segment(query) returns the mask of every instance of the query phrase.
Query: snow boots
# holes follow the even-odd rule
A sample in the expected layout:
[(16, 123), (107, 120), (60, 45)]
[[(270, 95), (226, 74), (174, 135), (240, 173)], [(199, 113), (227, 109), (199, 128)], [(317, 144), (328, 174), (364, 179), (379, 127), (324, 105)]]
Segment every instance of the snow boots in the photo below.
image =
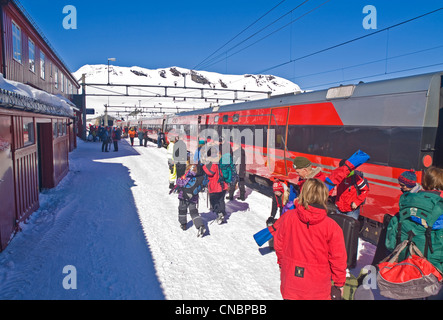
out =
[(206, 228), (202, 225), (198, 230), (197, 237), (203, 237), (206, 232)]
[(219, 225), (225, 222), (224, 218), (224, 214), (221, 212), (219, 213), (218, 214), (218, 215), (216, 219), (217, 224), (219, 224)]

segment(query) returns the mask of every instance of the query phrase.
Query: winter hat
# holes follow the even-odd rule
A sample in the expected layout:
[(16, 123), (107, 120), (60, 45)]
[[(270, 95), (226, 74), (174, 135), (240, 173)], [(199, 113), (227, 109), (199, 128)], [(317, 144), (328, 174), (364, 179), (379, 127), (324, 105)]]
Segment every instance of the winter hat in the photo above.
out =
[(304, 157), (298, 156), (300, 157), (296, 157), (293, 161), (293, 165), (294, 169), (301, 169), (309, 167), (312, 164), (310, 160)]
[(283, 193), (285, 192), (286, 188), (285, 189), (286, 185), (284, 183), (278, 180), (275, 180), (273, 184), (273, 189), (274, 193), (278, 191), (282, 192)]
[(411, 169), (411, 170), (403, 172), (398, 178), (399, 183), (401, 183), (405, 185), (405, 186), (409, 188), (413, 188), (416, 185), (417, 179), (416, 175), (414, 170)]

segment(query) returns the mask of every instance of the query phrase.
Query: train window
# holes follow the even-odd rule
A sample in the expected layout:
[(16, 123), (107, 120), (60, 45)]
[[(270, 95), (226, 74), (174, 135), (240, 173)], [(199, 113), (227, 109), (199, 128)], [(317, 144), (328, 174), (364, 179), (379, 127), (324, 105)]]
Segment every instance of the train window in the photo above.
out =
[(219, 122), (219, 117), (217, 114), (214, 118), (214, 122), (217, 123)]
[(422, 150), (421, 141), (423, 136), (425, 133), (424, 131), (422, 135), (421, 129), (415, 128), (398, 127), (392, 129), (390, 145), (389, 152), (390, 155), (389, 160), (389, 165), (392, 166), (404, 168), (413, 168), (418, 169), (417, 166), (420, 161), (419, 156), (421, 155), (417, 152), (411, 152), (411, 150)]
[(288, 126), (288, 147), (289, 151), (332, 157), (340, 159), (346, 158), (353, 154), (356, 150), (362, 149), (371, 156), (371, 162), (375, 163), (386, 164), (389, 162), (389, 155), (391, 136), (391, 128), (366, 127), (349, 127), (333, 126), (329, 127), (323, 126)]
[(233, 119), (233, 122), (238, 122), (239, 120), (239, 114), (234, 114), (233, 117), (232, 121)]
[(229, 116), (227, 115), (223, 115), (223, 122), (228, 122), (229, 118)]

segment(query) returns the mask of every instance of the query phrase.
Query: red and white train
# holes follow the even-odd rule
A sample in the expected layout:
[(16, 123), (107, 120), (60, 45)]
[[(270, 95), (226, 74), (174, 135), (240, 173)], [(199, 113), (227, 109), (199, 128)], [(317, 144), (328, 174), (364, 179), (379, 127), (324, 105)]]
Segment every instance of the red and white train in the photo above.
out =
[[(423, 170), (432, 165), (443, 166), (443, 138), (441, 114), (443, 107), (443, 72), (438, 72), (368, 83), (341, 86), (319, 91), (278, 96), (260, 100), (221, 106), (166, 116), (119, 123), (123, 126), (135, 126), (149, 131), (150, 137), (156, 141), (158, 129), (164, 131), (168, 138), (178, 135), (187, 142), (189, 152), (195, 152), (201, 133), (206, 129), (215, 129), (220, 136), (223, 129), (238, 129), (242, 132), (254, 132), (254, 141), (243, 139), (242, 144), (248, 157), (247, 174), (250, 181), (265, 184), (273, 177), (283, 178), (294, 183), (298, 178), (292, 166), (292, 159), (297, 156), (305, 156), (327, 173), (336, 168), (340, 160), (348, 157), (359, 149), (370, 155), (371, 159), (359, 168), (364, 173), (370, 184), (370, 193), (360, 215), (364, 222), (363, 235), (376, 245), (385, 215), (393, 216), (398, 210), (398, 200), (401, 194), (397, 178), (404, 170), (415, 169), (420, 182)], [(257, 154), (262, 156), (261, 162)]]

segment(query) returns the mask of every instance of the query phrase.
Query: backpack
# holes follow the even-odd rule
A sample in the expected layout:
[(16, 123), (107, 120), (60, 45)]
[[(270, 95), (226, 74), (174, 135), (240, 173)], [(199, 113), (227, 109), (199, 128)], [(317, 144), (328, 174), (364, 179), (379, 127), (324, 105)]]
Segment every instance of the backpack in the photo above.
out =
[[(377, 283), (380, 290), (380, 294), (386, 297), (396, 299), (416, 299), (425, 298), (433, 295), (437, 295), (442, 288), (443, 278), (441, 271), (428, 261), (414, 243), (413, 241), (406, 240), (397, 246), (393, 252), (378, 265), (379, 269), (377, 277)], [(407, 259), (399, 262), (399, 258), (400, 252), (404, 251), (409, 246), (410, 255)]]
[(220, 175), (220, 179), (222, 182), (226, 182), (227, 184), (232, 185), (236, 183), (238, 178), (238, 175), (235, 164), (233, 163), (233, 159), (230, 153), (225, 153), (220, 159), (219, 163)]
[(177, 179), (176, 184), (176, 190), (182, 193), (183, 200), (190, 200), (200, 192), (205, 190), (209, 182), (208, 176), (204, 172), (202, 173), (199, 171), (196, 176), (190, 177), (187, 176)]
[[(391, 246), (395, 243), (395, 247), (406, 240), (413, 241), (426, 258), (436, 267), (441, 270), (443, 265), (443, 230), (440, 223), (443, 218), (443, 200), (439, 192), (425, 191), (421, 191), (417, 193), (405, 193), (399, 199), (399, 214), (392, 218), (388, 227), (388, 232), (386, 244)], [(399, 256), (400, 261), (404, 260), (408, 253), (407, 247)]]

